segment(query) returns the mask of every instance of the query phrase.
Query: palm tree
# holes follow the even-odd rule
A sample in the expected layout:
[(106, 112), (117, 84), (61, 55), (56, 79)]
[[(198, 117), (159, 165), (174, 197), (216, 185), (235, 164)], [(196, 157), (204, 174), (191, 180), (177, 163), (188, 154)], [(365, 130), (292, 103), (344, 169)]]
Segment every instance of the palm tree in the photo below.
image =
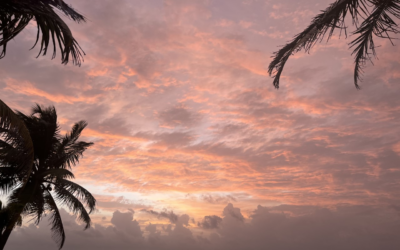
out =
[(85, 229), (90, 228), (91, 220), (89, 214), (95, 209), (96, 201), (89, 191), (70, 180), (74, 178), (71, 168), (77, 164), (84, 151), (93, 144), (78, 140), (82, 131), (87, 125), (86, 121), (81, 121), (75, 124), (70, 132), (64, 136), (60, 136), (55, 107), (43, 108), (36, 104), (31, 115), (27, 116), (20, 112), (14, 114), (24, 124), (29, 133), (33, 147), (33, 162), (31, 172), (22, 170), (20, 158), (24, 158), (25, 154), (19, 151), (22, 147), (18, 148), (19, 134), (6, 129), (0, 130), (0, 190), (9, 195), (7, 206), (2, 209), (3, 213), (1, 226), (0, 249), (3, 249), (13, 229), (20, 220), (20, 216), (31, 216), (38, 225), (45, 213), (51, 213), (51, 221), (53, 237), (61, 249), (65, 240), (65, 234), (59, 210), (57, 203), (64, 205), (73, 211), (85, 225)]
[[(6, 55), (7, 43), (16, 36), (28, 25), (31, 20), (35, 20), (38, 27), (36, 41), (33, 47), (35, 47), (40, 40), (40, 50), (38, 56), (46, 54), (51, 40), (53, 49), (53, 59), (56, 54), (56, 47), (58, 46), (61, 52), (63, 64), (67, 64), (71, 54), (74, 65), (81, 65), (84, 53), (77, 42), (74, 38), (68, 26), (54, 10), (57, 9), (76, 22), (86, 21), (84, 17), (73, 9), (62, 0), (0, 0), (0, 47), (2, 47), (2, 51), (0, 54), (0, 59)], [(40, 39), (40, 33), (42, 35)]]
[[(372, 60), (372, 57), (376, 57), (375, 45), (373, 40), (374, 36), (388, 39), (392, 41), (391, 35), (399, 32), (398, 26), (393, 18), (400, 18), (400, 0), (337, 0), (314, 18), (309, 26), (302, 32), (296, 35), (293, 40), (274, 53), (274, 57), (269, 66), (269, 73), (274, 79), (273, 83), (276, 88), (279, 88), (280, 77), (286, 62), (291, 55), (303, 49), (308, 53), (317, 41), (321, 41), (328, 32), (327, 40), (332, 36), (335, 29), (344, 30), (347, 37), (345, 19), (349, 14), (357, 28), (353, 33), (356, 37), (351, 41), (349, 45), (355, 58), (354, 79), (354, 83), (357, 89), (359, 89), (358, 83), (362, 69), (365, 65), (366, 61)], [(360, 25), (359, 21), (360, 17), (362, 21)]]

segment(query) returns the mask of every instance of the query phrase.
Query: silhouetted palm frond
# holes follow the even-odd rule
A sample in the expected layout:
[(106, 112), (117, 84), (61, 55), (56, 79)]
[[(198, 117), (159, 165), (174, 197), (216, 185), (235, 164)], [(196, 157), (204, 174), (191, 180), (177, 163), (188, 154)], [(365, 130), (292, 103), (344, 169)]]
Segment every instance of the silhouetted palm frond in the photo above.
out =
[(0, 167), (0, 194), (7, 194), (12, 191), (13, 188), (20, 182), (19, 177), (19, 172), (13, 167)]
[[(278, 51), (274, 53), (274, 57), (269, 66), (269, 72), (274, 78), (273, 85), (279, 89), (280, 78), (285, 64), (291, 55), (303, 49), (307, 52), (314, 46), (316, 42), (321, 41), (327, 32), (329, 32), (327, 39), (331, 37), (335, 29), (344, 30), (346, 33), (345, 19), (349, 12), (354, 24), (358, 24), (360, 17), (364, 20), (353, 34), (359, 36), (350, 43), (350, 47), (354, 47), (355, 62), (354, 81), (356, 88), (359, 88), (358, 81), (360, 78), (360, 72), (365, 64), (365, 61), (371, 59), (370, 55), (371, 53), (375, 56), (375, 48), (373, 40), (373, 35), (382, 38), (390, 38), (390, 33), (399, 33), (397, 24), (391, 16), (398, 18), (400, 17), (400, 0), (336, 0), (333, 4), (320, 14), (314, 18), (311, 24), (302, 32), (295, 36), (293, 40)], [(372, 13), (368, 10), (372, 8)]]
[[(2, 202), (0, 200), (0, 232), (2, 232), (6, 227), (10, 220), (12, 211), (10, 207), (6, 206), (3, 206)], [(18, 218), (15, 226), (21, 226), (22, 224), (22, 218), (20, 215)]]
[(54, 107), (43, 108), (36, 104), (32, 109), (32, 113), (28, 116), (18, 111), (17, 114), (21, 120), (23, 120), (30, 133), (34, 145), (34, 149), (35, 158), (40, 160), (43, 162), (50, 155), (54, 152), (54, 144), (57, 144), (59, 139), (59, 133), (58, 135), (60, 129), (57, 123), (57, 114)]
[(400, 1), (394, 0), (375, 0), (374, 3), (374, 8), (369, 16), (363, 21), (358, 29), (353, 33), (358, 36), (358, 37), (351, 42), (349, 46), (354, 47), (353, 55), (354, 53), (355, 57), (354, 82), (358, 88), (358, 81), (360, 78), (360, 72), (366, 61), (371, 60), (370, 53), (376, 58), (375, 44), (374, 46), (373, 35), (378, 37), (391, 39), (389, 32), (390, 33), (398, 33), (399, 31), (397, 24), (391, 17), (400, 18)]
[(56, 197), (57, 201), (58, 201), (70, 208), (73, 213), (78, 215), (78, 219), (85, 223), (86, 224), (85, 229), (89, 228), (91, 224), (91, 220), (89, 214), (86, 210), (84, 206), (78, 198), (77, 198), (70, 192), (61, 185), (57, 184), (59, 185), (55, 185), (55, 189)]
[[(34, 149), (32, 140), (28, 129), (23, 121), (0, 99), (0, 166), (13, 167), (18, 172), (18, 176), (23, 183), (26, 183), (27, 179), (31, 173), (34, 159)], [(7, 180), (2, 180), (1, 186), (6, 185)]]
[(50, 182), (54, 182), (61, 179), (73, 179), (75, 178), (73, 174), (73, 173), (66, 169), (61, 168), (57, 168), (53, 169), (50, 169), (43, 172), (42, 172), (40, 176), (46, 180), (47, 180)]
[(0, 58), (5, 56), (7, 48), (7, 43), (16, 36), (28, 25), (31, 20), (35, 20), (38, 28), (36, 41), (33, 47), (40, 43), (40, 48), (38, 56), (42, 54), (46, 56), (50, 42), (53, 47), (53, 52), (52, 59), (56, 56), (57, 45), (61, 51), (62, 61), (63, 64), (67, 64), (71, 55), (73, 64), (77, 65), (81, 65), (84, 53), (75, 39), (66, 23), (61, 19), (54, 9), (58, 9), (75, 22), (85, 21), (85, 18), (61, 0), (2, 0), (0, 3), (0, 44), (3, 48)]
[(50, 219), (52, 227), (51, 226), (52, 235), (53, 239), (59, 244), (59, 248), (60, 250), (63, 246), (65, 241), (65, 233), (60, 213), (56, 203), (52, 196), (50, 192), (46, 190), (44, 197), (48, 206), (48, 211), (49, 209), (52, 213)]
[(70, 168), (78, 163), (80, 158), (85, 150), (94, 143), (90, 143), (79, 141), (77, 141), (80, 136), (82, 131), (87, 125), (87, 121), (80, 121), (74, 125), (70, 133), (68, 133), (63, 137), (54, 157), (51, 160), (53, 165), (59, 166), (63, 168)]
[(91, 195), (91, 193), (81, 186), (73, 182), (69, 181), (65, 179), (58, 179), (55, 186), (67, 191), (72, 195), (80, 200), (84, 201), (87, 206), (89, 209), (89, 213), (91, 213), (95, 208), (96, 202), (95, 198)]

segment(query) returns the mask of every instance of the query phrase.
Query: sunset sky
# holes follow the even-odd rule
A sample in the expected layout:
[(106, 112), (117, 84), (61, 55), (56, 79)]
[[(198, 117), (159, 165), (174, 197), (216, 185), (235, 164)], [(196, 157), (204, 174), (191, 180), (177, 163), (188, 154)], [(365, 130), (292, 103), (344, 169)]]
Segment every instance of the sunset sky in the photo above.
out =
[[(318, 43), (309, 54), (301, 52), (292, 57), (286, 65), (279, 90), (274, 89), (267, 71), (273, 52), (307, 26), (313, 17), (328, 6), (333, 0), (147, 0), (71, 0), (67, 2), (88, 19), (86, 23), (67, 22), (86, 54), (83, 66), (61, 65), (60, 55), (51, 61), (51, 54), (36, 58), (39, 48), (30, 49), (36, 38), (36, 23), (32, 24), (9, 44), (6, 57), (0, 60), (0, 98), (13, 109), (28, 113), (35, 103), (55, 106), (63, 134), (76, 122), (85, 119), (89, 124), (80, 139), (96, 143), (85, 152), (79, 165), (73, 169), (78, 183), (88, 189), (97, 199), (97, 210), (92, 216), (94, 225), (87, 231), (67, 210), (62, 212), (67, 235), (64, 249), (257, 249), (400, 249), (400, 49), (398, 40), (393, 47), (388, 40), (376, 39), (378, 59), (364, 69), (360, 91), (353, 84), (353, 57), (347, 45), (353, 37), (335, 34), (329, 42)], [(38, 227), (27, 218), (22, 226), (13, 232), (6, 249), (56, 249), (46, 218)]]

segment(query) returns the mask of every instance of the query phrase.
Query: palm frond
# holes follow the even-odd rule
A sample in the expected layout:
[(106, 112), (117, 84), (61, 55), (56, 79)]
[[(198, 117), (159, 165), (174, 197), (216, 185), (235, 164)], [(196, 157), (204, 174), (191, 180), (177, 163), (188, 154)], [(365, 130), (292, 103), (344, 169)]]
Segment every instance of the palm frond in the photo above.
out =
[(11, 213), (18, 213), (18, 217), (19, 216), (24, 212), (29, 213), (29, 208), (28, 210), (26, 206), (30, 198), (31, 200), (31, 194), (33, 193), (32, 189), (29, 188), (29, 183), (25, 186), (27, 186), (27, 188), (23, 186), (20, 185), (14, 188), (8, 198), (8, 203), (6, 207)]
[(58, 185), (55, 185), (55, 190), (57, 200), (68, 207), (73, 213), (78, 215), (78, 219), (85, 223), (85, 229), (88, 229), (91, 225), (91, 220), (89, 214), (86, 210), (84, 206), (78, 198), (77, 198), (71, 193), (66, 189), (63, 188)]
[(46, 205), (45, 200), (43, 196), (43, 194), (46, 190), (45, 188), (36, 186), (36, 187), (32, 185), (30, 188), (31, 188), (31, 192), (27, 192), (27, 190), (24, 190), (24, 200), (22, 200), (25, 204), (22, 214), (25, 216), (28, 216), (32, 218), (35, 222), (35, 224), (39, 224), (44, 214), (46, 209)]
[(2, 203), (0, 200), (0, 235), (1, 235), (3, 231), (6, 227), (8, 223), (9, 219), (8, 209), (7, 211), (5, 208), (4, 209)]
[(16, 225), (17, 226), (21, 227), (22, 225), (22, 216), (19, 216), (17, 220)]
[(78, 22), (85, 21), (85, 18), (70, 7), (62, 0), (23, 0), (18, 1), (10, 0), (2, 0), (0, 3), (0, 44), (3, 48), (0, 58), (5, 56), (7, 47), (7, 43), (20, 33), (29, 23), (33, 18), (36, 22), (38, 28), (36, 41), (33, 47), (40, 41), (40, 50), (38, 56), (47, 54), (50, 42), (53, 44), (53, 54), (52, 58), (56, 57), (57, 44), (61, 52), (62, 63), (67, 64), (71, 55), (73, 64), (80, 66), (83, 59), (84, 52), (76, 41), (67, 25), (57, 14), (53, 8), (57, 8), (74, 21)]
[(83, 152), (89, 147), (94, 144), (90, 142), (91, 143), (83, 142), (81, 141), (74, 144), (69, 147), (64, 156), (64, 166), (67, 167), (71, 168), (71, 166), (75, 166), (79, 161), (79, 159), (83, 156)]
[(18, 177), (18, 171), (13, 167), (0, 167), (0, 194), (7, 194), (13, 190), (20, 182), (19, 178)]
[(57, 205), (50, 192), (46, 190), (44, 194), (44, 198), (49, 209), (52, 213), (51, 218), (50, 216), (52, 236), (54, 240), (58, 243), (60, 250), (63, 246), (65, 241), (65, 233), (63, 225), (61, 216), (58, 208)]
[(68, 147), (64, 147), (63, 145), (60, 145), (59, 149), (54, 153), (50, 159), (49, 158), (48, 164), (55, 168), (66, 168), (70, 169), (78, 163), (80, 158), (83, 157), (83, 153), (86, 149), (92, 145), (94, 144), (92, 143), (82, 142), (78, 142)]
[[(23, 164), (23, 160), (24, 152), (21, 148), (22, 147), (14, 147), (17, 143), (12, 142), (8, 143), (0, 139), (0, 166), (7, 167), (16, 167), (14, 168), (19, 169), (22, 167), (19, 165)], [(9, 135), (8, 136), (12, 133), (11, 132), (7, 134)], [(14, 144), (14, 146), (12, 145), (10, 144)]]
[(46, 108), (36, 103), (32, 108), (31, 115), (32, 116), (36, 115), (36, 114), (40, 116), (40, 119), (42, 119), (48, 122), (52, 122), (52, 123), (56, 122), (57, 118), (57, 115), (56, 110), (54, 106), (50, 106)]
[(354, 22), (357, 22), (358, 18), (362, 13), (366, 14), (367, 10), (366, 4), (367, 0), (337, 0), (320, 14), (316, 16), (308, 27), (302, 32), (296, 35), (293, 40), (284, 46), (278, 51), (274, 53), (274, 57), (268, 68), (269, 73), (274, 79), (273, 84), (275, 88), (279, 88), (279, 83), (282, 72), (285, 65), (290, 56), (303, 49), (308, 53), (316, 43), (316, 42), (322, 40), (328, 31), (327, 41), (331, 37), (335, 29), (346, 30), (345, 19), (348, 12), (351, 16)]
[(22, 120), (0, 99), (0, 127), (3, 128), (1, 135), (4, 143), (9, 143), (9, 145), (18, 150), (18, 154), (14, 156), (20, 157), (19, 160), (20, 165), (18, 166), (18, 170), (24, 173), (25, 177), (24, 182), (25, 184), (31, 172), (33, 164), (34, 156), (34, 149), (32, 140), (29, 131)]
[(381, 0), (379, 1), (375, 0), (373, 3), (375, 7), (369, 16), (363, 21), (358, 29), (353, 34), (359, 36), (350, 43), (350, 47), (354, 49), (353, 53), (355, 57), (354, 81), (357, 88), (359, 88), (358, 83), (362, 69), (365, 65), (366, 61), (372, 60), (371, 56), (376, 57), (375, 45), (373, 39), (373, 35), (378, 37), (391, 39), (390, 33), (400, 33), (396, 22), (391, 18), (393, 17), (400, 18), (400, 0)]
[(62, 140), (62, 144), (66, 146), (72, 145), (72, 144), (76, 142), (79, 138), (84, 128), (86, 128), (88, 124), (87, 123), (87, 122), (82, 120), (74, 124), (74, 125), (70, 133), (67, 133)]
[(44, 4), (48, 4), (62, 11), (63, 13), (74, 21), (78, 22), (85, 21), (85, 19), (82, 15), (77, 12), (62, 0), (41, 0)]
[(15, 178), (10, 178), (4, 179), (6, 178), (1, 178), (0, 189), (0, 194), (7, 194), (11, 192), (15, 187), (16, 186), (19, 184), (19, 180)]
[(83, 156), (83, 152), (94, 143), (90, 143), (81, 141), (77, 142), (83, 130), (87, 125), (87, 121), (80, 121), (74, 125), (70, 133), (68, 133), (62, 138), (61, 142), (58, 146), (58, 148), (53, 156), (49, 160), (50, 164), (56, 167), (68, 168), (71, 169), (71, 167), (75, 165), (79, 162), (79, 158)]
[(37, 105), (32, 108), (32, 114), (28, 116), (21, 112), (17, 112), (18, 117), (23, 120), (30, 133), (35, 149), (35, 153), (34, 157), (42, 162), (54, 151), (54, 144), (58, 143), (59, 139), (59, 126), (57, 122), (57, 114), (53, 106), (46, 108)]
[(84, 188), (76, 183), (73, 182), (68, 180), (62, 179), (60, 179), (55, 182), (55, 186), (59, 189), (63, 189), (67, 191), (69, 193), (85, 203), (89, 209), (89, 213), (93, 212), (95, 208), (96, 204), (96, 200), (89, 191)]
[(75, 178), (74, 174), (70, 171), (66, 169), (62, 169), (50, 169), (43, 172), (39, 175), (40, 177), (51, 180), (51, 181), (55, 179), (73, 179)]

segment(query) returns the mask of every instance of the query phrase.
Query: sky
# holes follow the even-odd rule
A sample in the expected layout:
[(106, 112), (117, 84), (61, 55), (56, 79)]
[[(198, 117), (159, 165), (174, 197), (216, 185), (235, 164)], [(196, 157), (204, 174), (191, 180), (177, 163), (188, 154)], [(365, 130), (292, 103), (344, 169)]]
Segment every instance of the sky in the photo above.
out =
[[(328, 6), (331, 0), (198, 0), (194, 1), (176, 0), (71, 0), (67, 2), (87, 18), (87, 22), (78, 24), (66, 21), (86, 54), (82, 66), (62, 65), (60, 55), (51, 61), (51, 55), (36, 58), (39, 48), (30, 49), (36, 38), (35, 22), (9, 43), (6, 57), (0, 60), (0, 98), (13, 109), (28, 113), (35, 103), (55, 106), (63, 134), (77, 122), (85, 119), (89, 124), (80, 139), (95, 143), (85, 153), (78, 166), (74, 167), (75, 181), (90, 191), (97, 200), (97, 209), (91, 216), (94, 225), (87, 230), (66, 207), (62, 212), (66, 235), (65, 249), (273, 249), (400, 249), (400, 70), (399, 48), (382, 39), (376, 39), (378, 59), (364, 69), (360, 91), (353, 84), (353, 58), (347, 45), (354, 36), (334, 35), (329, 42), (318, 43), (309, 54), (300, 52), (290, 58), (282, 75), (280, 89), (276, 90), (267, 71), (273, 52), (307, 26), (313, 17)], [(5, 249), (56, 249), (47, 220), (35, 225), (27, 218), (12, 234)]]

